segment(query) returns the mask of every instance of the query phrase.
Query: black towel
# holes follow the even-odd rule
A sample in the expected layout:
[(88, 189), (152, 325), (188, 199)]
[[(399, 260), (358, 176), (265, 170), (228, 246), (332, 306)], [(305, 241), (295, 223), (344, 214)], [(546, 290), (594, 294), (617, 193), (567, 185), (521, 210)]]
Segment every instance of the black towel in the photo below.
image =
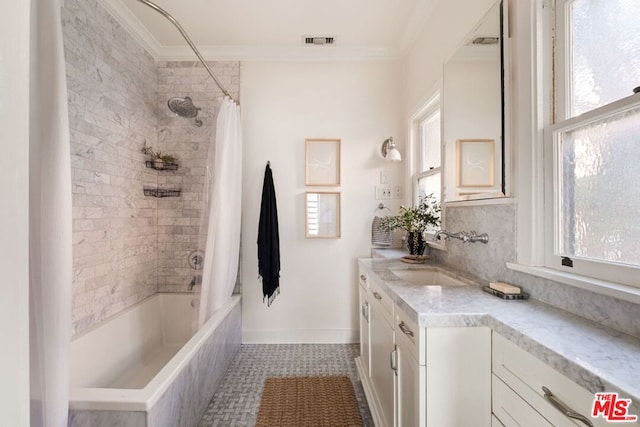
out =
[(263, 302), (266, 298), (269, 307), (280, 291), (279, 286), (280, 258), (278, 221), (276, 198), (271, 168), (267, 163), (264, 177), (262, 195), (257, 244), (258, 248), (258, 267), (263, 289)]

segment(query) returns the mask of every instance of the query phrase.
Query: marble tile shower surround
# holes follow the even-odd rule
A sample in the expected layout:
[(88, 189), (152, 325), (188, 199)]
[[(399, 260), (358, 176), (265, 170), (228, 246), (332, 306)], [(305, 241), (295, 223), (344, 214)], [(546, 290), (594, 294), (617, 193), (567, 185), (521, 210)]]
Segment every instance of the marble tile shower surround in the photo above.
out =
[[(202, 191), (205, 171), (204, 166), (208, 145), (215, 134), (215, 120), (222, 95), (199, 62), (157, 62), (94, 0), (66, 0), (62, 8), (63, 34), (67, 71), (72, 157), (74, 245), (73, 252), (73, 334), (79, 333), (158, 291), (185, 291), (194, 274), (187, 261), (187, 255), (199, 246), (198, 237), (203, 215)], [(146, 144), (164, 153), (176, 155), (181, 166), (177, 172), (157, 171), (145, 167), (145, 157), (139, 150)], [(167, 108), (167, 100), (172, 97), (189, 95), (201, 109), (202, 127), (193, 126), (193, 120), (174, 116)], [(235, 99), (239, 98), (239, 62), (210, 62), (210, 66)], [(145, 186), (183, 189), (181, 198), (146, 198), (141, 191)]]
[[(194, 275), (201, 276), (201, 271), (194, 271), (187, 262), (189, 253), (195, 249), (204, 249), (207, 223), (205, 212), (206, 206), (204, 196), (205, 172), (208, 148), (215, 135), (215, 122), (223, 94), (199, 62), (157, 62), (158, 74), (157, 108), (159, 112), (157, 150), (178, 157), (180, 166), (178, 171), (158, 171), (158, 185), (167, 188), (182, 188), (181, 198), (164, 198), (158, 200), (158, 238), (159, 256), (158, 285), (161, 292), (184, 291)], [(216, 62), (210, 64), (213, 71), (232, 96), (237, 100), (239, 95), (239, 62)], [(197, 117), (204, 123), (201, 127), (194, 126), (194, 119), (177, 117), (167, 107), (167, 100), (175, 96), (190, 96), (197, 107), (201, 108)]]
[(446, 228), (451, 231), (468, 230), (475, 230), (480, 233), (487, 232), (489, 236), (489, 244), (465, 244), (457, 240), (448, 240), (447, 251), (431, 251), (436, 260), (454, 269), (464, 271), (487, 281), (505, 281), (522, 287), (533, 298), (614, 329), (640, 338), (640, 305), (538, 277), (510, 270), (506, 267), (506, 263), (516, 261), (516, 204), (502, 205), (446, 207)]
[(156, 184), (157, 174), (145, 168), (140, 147), (146, 142), (153, 145), (157, 139), (157, 107), (156, 103), (157, 73), (154, 61), (94, 0), (66, 0), (62, 9), (63, 36), (67, 73), (72, 165), (73, 217), (73, 332), (78, 333), (156, 292), (158, 283), (155, 275), (158, 265), (157, 226), (157, 200), (143, 197), (142, 187)]

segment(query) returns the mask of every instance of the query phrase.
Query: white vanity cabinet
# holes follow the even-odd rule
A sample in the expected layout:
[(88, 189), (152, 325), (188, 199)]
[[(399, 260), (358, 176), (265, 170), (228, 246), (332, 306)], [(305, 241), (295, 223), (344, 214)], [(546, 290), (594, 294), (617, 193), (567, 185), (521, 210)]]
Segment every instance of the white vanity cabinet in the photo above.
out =
[(426, 422), (426, 405), (421, 403), (425, 400), (426, 382), (426, 369), (424, 361), (424, 353), (419, 344), (425, 342), (424, 333), (426, 328), (420, 328), (405, 315), (400, 309), (396, 308), (395, 336), (396, 340), (396, 353), (397, 401), (397, 426), (424, 426)]
[(364, 373), (368, 378), (370, 375), (370, 332), (369, 321), (370, 305), (367, 292), (368, 288), (367, 278), (365, 274), (360, 274), (359, 281), (359, 294), (360, 316), (360, 349), (361, 359), (363, 366)]
[(392, 366), (392, 360), (395, 351), (393, 321), (393, 304), (389, 296), (385, 293), (374, 283), (369, 283), (370, 310), (369, 315), (370, 339), (370, 383), (372, 391), (370, 405), (372, 415), (380, 427), (384, 426), (393, 427), (395, 423), (395, 372)]
[(368, 326), (361, 315), (361, 332), (368, 327), (370, 372), (366, 372), (366, 344), (357, 363), (360, 376), (376, 427), (467, 427), (491, 427), (491, 330), (485, 327), (420, 327), (373, 281), (369, 281), (366, 293), (369, 303)]
[[(503, 426), (551, 426), (584, 427), (589, 425), (598, 426), (612, 425), (602, 417), (596, 418), (590, 417), (595, 394), (588, 391), (497, 333), (493, 333), (493, 369), (492, 381), (493, 385), (492, 408), (494, 414)], [(545, 397), (544, 387), (553, 394), (553, 398)], [(575, 418), (571, 418), (564, 414), (570, 410)]]

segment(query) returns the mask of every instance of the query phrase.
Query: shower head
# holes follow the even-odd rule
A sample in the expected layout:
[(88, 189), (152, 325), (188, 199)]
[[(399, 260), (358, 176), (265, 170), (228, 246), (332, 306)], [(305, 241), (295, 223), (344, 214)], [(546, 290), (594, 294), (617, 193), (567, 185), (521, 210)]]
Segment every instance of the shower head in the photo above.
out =
[(195, 118), (195, 122), (197, 126), (201, 126), (203, 121), (196, 118), (197, 116), (200, 108), (195, 106), (192, 100), (188, 95), (183, 98), (177, 97), (170, 98), (167, 103), (169, 109), (175, 114), (181, 117), (188, 118)]

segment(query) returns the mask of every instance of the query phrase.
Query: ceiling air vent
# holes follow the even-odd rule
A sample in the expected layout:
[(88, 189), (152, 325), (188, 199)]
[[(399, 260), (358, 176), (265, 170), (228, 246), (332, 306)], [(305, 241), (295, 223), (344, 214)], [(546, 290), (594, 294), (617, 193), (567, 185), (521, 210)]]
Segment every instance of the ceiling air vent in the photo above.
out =
[(304, 36), (303, 38), (305, 46), (306, 45), (333, 45), (335, 42), (335, 38), (332, 36)]

